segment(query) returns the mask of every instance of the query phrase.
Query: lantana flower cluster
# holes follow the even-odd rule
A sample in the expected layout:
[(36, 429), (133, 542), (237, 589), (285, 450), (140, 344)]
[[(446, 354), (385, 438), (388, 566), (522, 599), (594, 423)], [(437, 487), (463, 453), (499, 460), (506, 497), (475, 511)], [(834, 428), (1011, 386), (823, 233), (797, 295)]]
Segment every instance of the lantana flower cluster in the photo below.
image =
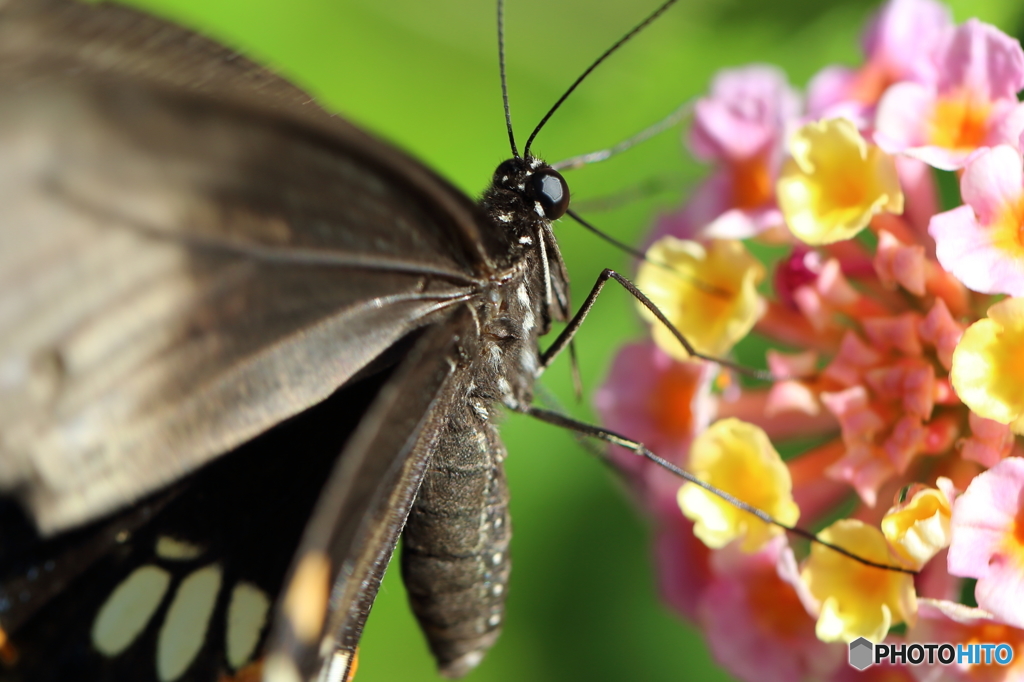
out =
[[(767, 340), (766, 365), (775, 381), (757, 383), (692, 358), (646, 310), (653, 338), (621, 349), (595, 403), (606, 425), (787, 524), (799, 525), (868, 560), (917, 572), (903, 573), (860, 564), (822, 545), (802, 542), (622, 449), (613, 454), (638, 499), (656, 521), (655, 550), (662, 594), (671, 606), (701, 627), (717, 660), (740, 680), (840, 680), (854, 672), (846, 663), (847, 643), (863, 636), (874, 642), (1010, 643), (1017, 651), (1011, 665), (967, 664), (873, 668), (888, 679), (948, 680), (1024, 680), (1024, 578), (1024, 353), (1024, 107), (1017, 98), (1024, 85), (1024, 54), (1018, 41), (975, 19), (955, 25), (947, 8), (931, 0), (890, 0), (870, 21), (863, 40), (864, 64), (854, 68), (828, 66), (799, 94), (779, 70), (763, 65), (721, 71), (695, 107), (687, 146), (713, 170), (682, 209), (658, 219), (636, 282), (700, 352), (722, 358), (753, 336)], [(777, 254), (770, 268), (751, 251)]]

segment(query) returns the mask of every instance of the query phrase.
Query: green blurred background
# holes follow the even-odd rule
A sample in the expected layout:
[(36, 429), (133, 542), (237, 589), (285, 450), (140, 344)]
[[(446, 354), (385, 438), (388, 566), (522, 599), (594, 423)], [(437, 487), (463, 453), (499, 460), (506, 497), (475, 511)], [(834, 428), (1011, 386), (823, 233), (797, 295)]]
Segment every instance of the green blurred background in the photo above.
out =
[[(698, 635), (661, 606), (654, 584), (647, 529), (601, 464), (577, 446), (571, 434), (513, 415), (504, 424), (515, 531), (512, 550), (514, 567), (503, 637), (469, 680), (729, 680), (709, 658)], [(276, 68), (313, 93), (325, 105), (413, 153), (474, 197), (482, 191), (497, 163), (509, 155), (499, 92), (493, 1), (482, 0), (132, 0), (135, 4), (203, 31)], [(800, 88), (815, 71), (831, 62), (856, 63), (860, 28), (875, 2), (824, 2), (817, 0), (680, 0), (664, 17), (599, 69), (550, 122), (533, 149), (549, 162), (612, 145), (666, 115), (685, 100), (703, 92), (716, 69), (756, 62), (780, 64)], [(520, 145), (538, 119), (588, 63), (657, 4), (616, 0), (509, 0), (506, 15), (510, 99)], [(654, 180), (668, 188), (615, 209), (585, 212), (594, 222), (624, 240), (637, 242), (655, 214), (678, 203), (702, 171), (680, 152), (678, 131), (672, 131), (619, 158), (568, 174), (575, 204), (626, 193)], [(361, 651), (359, 682), (437, 679), (430, 656), (408, 609), (397, 569), (388, 573), (368, 623)], [(584, 327), (577, 344), (587, 393), (598, 386), (618, 345), (643, 333), (623, 292), (610, 288)], [(579, 300), (603, 267), (629, 268), (628, 259), (568, 221), (556, 226)], [(974, 15), (1014, 33), (1024, 22), (1024, 6), (1017, 0), (960, 0), (953, 5), (957, 21)], [(587, 400), (575, 405), (566, 362), (557, 363), (543, 381), (578, 417), (593, 419)]]

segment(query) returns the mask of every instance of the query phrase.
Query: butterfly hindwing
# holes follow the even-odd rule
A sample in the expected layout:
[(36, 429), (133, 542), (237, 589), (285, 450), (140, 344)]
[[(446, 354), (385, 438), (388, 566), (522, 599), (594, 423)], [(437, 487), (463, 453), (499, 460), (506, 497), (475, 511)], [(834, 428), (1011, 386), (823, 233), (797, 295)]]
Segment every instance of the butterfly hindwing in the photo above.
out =
[[(282, 598), (282, 616), (276, 620), (267, 662), (275, 667), (281, 679), (315, 680), (323, 672), (329, 680), (345, 678), (379, 585), (435, 447), (439, 433), (454, 401), (464, 401), (469, 381), (463, 359), (477, 350), (472, 311), (464, 306), (449, 319), (428, 329), (364, 417), (327, 485), (306, 530)], [(310, 604), (328, 603), (323, 581), (307, 590), (308, 566), (329, 565), (329, 606), (306, 622)], [(380, 481), (375, 487), (359, 484), (366, 480)], [(354, 511), (358, 512), (359, 524), (351, 523)], [(310, 595), (321, 595), (325, 602), (310, 599)]]
[[(342, 449), (389, 373), (385, 372), (342, 389), (328, 399), (226, 455), (186, 479), (117, 515), (52, 540), (23, 541), (22, 552), (9, 551), (4, 558), (0, 600), (8, 604), (0, 618), (18, 658), (17, 664), (0, 677), (27, 680), (93, 679), (100, 680), (215, 680), (254, 662), (269, 629), (276, 597), (312, 509)], [(190, 601), (192, 606), (184, 612), (174, 602)], [(194, 639), (181, 643), (183, 632)]]

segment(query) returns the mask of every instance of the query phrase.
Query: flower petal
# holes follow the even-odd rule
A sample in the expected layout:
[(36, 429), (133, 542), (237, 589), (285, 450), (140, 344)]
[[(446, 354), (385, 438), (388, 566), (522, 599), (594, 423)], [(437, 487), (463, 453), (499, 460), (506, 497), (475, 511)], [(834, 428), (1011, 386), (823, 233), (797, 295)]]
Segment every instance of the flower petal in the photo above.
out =
[(789, 148), (792, 156), (784, 165), (777, 184), (778, 201), (790, 230), (801, 240), (812, 245), (827, 244), (853, 237), (870, 222), (871, 217), (882, 211), (901, 213), (904, 206), (894, 160), (877, 147), (866, 142), (852, 123), (844, 119), (833, 119), (806, 125), (791, 137)]
[(1024, 366), (1021, 351), (1024, 346), (1024, 298), (1010, 298), (993, 305), (988, 311), (988, 318), (974, 323), (964, 333), (952, 356), (951, 382), (957, 394), (969, 408), (981, 416), (1010, 426), (1017, 433), (1024, 433), (1024, 392), (1020, 389), (1024, 384)]
[[(826, 641), (852, 641), (860, 636), (879, 643), (886, 637), (890, 626), (905, 622), (912, 624), (916, 616), (916, 599), (912, 577), (907, 574), (867, 566), (818, 544), (812, 544), (810, 554), (800, 574), (811, 593), (822, 605), (817, 626), (818, 637)], [(837, 545), (862, 557), (880, 563), (894, 563), (884, 537), (879, 530), (856, 520), (844, 519), (833, 524), (818, 534), (821, 539)]]
[[(771, 515), (784, 524), (794, 524), (800, 513), (792, 498), (792, 484), (788, 470), (763, 429), (733, 418), (719, 420), (696, 438), (691, 449), (690, 468), (692, 473), (700, 479)], [(685, 515), (695, 521), (695, 534), (711, 548), (720, 548), (737, 539), (742, 539), (741, 548), (747, 552), (755, 551), (781, 532), (780, 528), (765, 523), (693, 483), (687, 483), (679, 489), (679, 503)]]
[(975, 595), (979, 605), (1004, 622), (1024, 628), (1024, 509), (1024, 458), (1010, 457), (975, 478), (954, 504), (951, 522), (952, 538), (948, 558), (950, 574), (978, 579)]
[[(750, 254), (741, 242), (732, 240), (712, 240), (705, 244), (664, 237), (651, 246), (647, 253), (649, 259), (641, 264), (636, 284), (700, 353), (721, 357), (751, 329), (764, 310), (764, 302), (755, 288), (765, 275), (764, 266)], [(653, 324), (653, 337), (658, 346), (672, 357), (683, 360), (690, 356), (669, 329), (664, 325), (645, 307), (637, 304), (642, 316)]]

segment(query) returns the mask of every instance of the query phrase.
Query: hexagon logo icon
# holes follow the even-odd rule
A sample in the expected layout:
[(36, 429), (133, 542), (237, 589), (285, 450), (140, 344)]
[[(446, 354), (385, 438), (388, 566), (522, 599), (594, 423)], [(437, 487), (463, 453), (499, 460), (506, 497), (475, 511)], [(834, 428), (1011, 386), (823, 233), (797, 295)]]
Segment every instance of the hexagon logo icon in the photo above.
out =
[(849, 643), (849, 664), (860, 671), (865, 669), (873, 664), (873, 644), (868, 640), (863, 637), (859, 638)]

